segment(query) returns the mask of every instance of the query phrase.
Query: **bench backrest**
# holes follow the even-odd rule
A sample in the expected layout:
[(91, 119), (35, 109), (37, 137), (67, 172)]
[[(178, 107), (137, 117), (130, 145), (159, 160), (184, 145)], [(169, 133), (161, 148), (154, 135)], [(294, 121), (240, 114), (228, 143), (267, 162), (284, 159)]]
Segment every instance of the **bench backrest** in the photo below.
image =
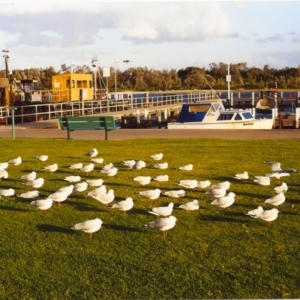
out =
[(81, 129), (81, 128), (88, 129), (105, 129), (105, 120), (107, 129), (111, 129), (116, 128), (115, 122), (113, 116), (82, 116), (78, 117), (72, 116), (68, 116), (66, 117), (59, 117), (59, 122), (61, 129), (63, 129), (72, 130), (70, 129), (76, 130), (76, 128)]

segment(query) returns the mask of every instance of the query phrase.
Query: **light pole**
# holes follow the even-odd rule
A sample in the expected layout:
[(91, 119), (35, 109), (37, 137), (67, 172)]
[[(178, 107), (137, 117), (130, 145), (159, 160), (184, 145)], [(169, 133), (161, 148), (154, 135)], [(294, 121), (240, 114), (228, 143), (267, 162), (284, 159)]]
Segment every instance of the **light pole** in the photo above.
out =
[(92, 59), (92, 66), (94, 69), (94, 100), (98, 99), (97, 98), (97, 71), (98, 61), (98, 57), (96, 56), (95, 55)]

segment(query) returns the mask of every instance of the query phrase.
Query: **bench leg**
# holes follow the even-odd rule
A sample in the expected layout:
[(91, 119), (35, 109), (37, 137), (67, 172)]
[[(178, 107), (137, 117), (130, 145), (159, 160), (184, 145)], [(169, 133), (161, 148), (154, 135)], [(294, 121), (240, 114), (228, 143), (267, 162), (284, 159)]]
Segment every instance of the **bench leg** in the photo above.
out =
[(68, 129), (67, 134), (67, 139), (70, 139), (70, 131)]
[(108, 131), (109, 130), (105, 129), (105, 140), (109, 139), (108, 138)]

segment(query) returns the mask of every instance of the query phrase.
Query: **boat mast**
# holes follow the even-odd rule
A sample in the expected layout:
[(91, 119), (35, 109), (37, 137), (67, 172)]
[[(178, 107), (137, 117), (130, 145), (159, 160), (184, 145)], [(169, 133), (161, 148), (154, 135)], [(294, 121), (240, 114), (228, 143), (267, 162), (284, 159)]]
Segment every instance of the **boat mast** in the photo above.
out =
[(228, 62), (228, 73), (226, 77), (226, 80), (228, 84), (228, 97), (227, 97), (229, 102), (231, 103), (230, 88), (231, 77), (230, 74), (230, 65)]

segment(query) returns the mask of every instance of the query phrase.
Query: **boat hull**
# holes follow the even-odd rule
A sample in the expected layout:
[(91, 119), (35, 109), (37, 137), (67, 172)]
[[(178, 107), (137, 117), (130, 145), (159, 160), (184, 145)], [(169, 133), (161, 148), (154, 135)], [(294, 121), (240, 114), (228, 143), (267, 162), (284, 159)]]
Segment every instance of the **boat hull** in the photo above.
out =
[(184, 123), (174, 122), (168, 123), (167, 128), (170, 129), (198, 129), (196, 130), (203, 129), (215, 129), (219, 130), (223, 129), (227, 130), (231, 129), (256, 130), (271, 130), (273, 127), (273, 123), (274, 123), (272, 119), (257, 119), (253, 120), (238, 122), (216, 122), (212, 123), (192, 122), (188, 122)]

